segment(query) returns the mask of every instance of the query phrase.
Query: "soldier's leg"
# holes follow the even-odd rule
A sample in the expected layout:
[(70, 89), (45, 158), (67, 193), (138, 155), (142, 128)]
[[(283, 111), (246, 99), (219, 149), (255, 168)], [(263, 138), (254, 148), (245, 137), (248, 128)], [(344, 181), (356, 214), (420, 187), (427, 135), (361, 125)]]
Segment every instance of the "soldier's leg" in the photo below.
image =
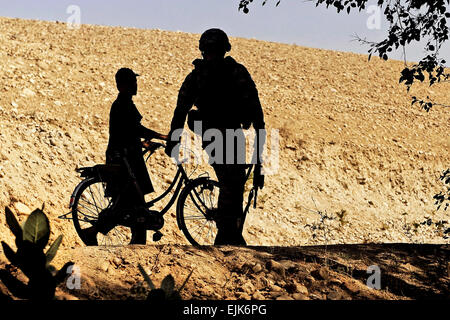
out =
[(240, 225), (243, 215), (243, 196), (245, 180), (245, 171), (244, 167), (236, 165), (212, 165), (215, 171), (219, 181), (219, 185), (220, 189), (218, 202), (219, 216), (219, 220), (217, 221), (218, 233), (215, 240), (216, 245), (226, 244), (239, 245), (245, 245), (245, 242), (240, 231)]
[(233, 241), (235, 245), (246, 245), (246, 242), (242, 235), (241, 227), (244, 223), (243, 206), (244, 195), (245, 179), (245, 167), (238, 165), (233, 165), (229, 167), (228, 173), (231, 177), (230, 181), (231, 197), (232, 214), (231, 214), (233, 222), (231, 226), (232, 227), (231, 232)]
[(227, 207), (227, 200), (229, 191), (228, 191), (226, 183), (226, 173), (224, 170), (224, 165), (213, 165), (219, 184), (219, 189), (218, 206), (219, 214), (216, 223), (218, 230), (215, 240), (215, 245), (222, 245), (228, 243), (227, 234), (227, 226), (226, 215), (229, 210)]

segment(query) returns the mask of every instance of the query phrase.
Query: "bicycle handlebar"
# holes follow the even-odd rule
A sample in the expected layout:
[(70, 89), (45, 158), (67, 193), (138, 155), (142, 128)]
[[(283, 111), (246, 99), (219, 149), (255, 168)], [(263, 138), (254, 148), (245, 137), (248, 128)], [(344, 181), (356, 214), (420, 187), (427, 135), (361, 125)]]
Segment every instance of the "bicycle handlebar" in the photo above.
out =
[(144, 154), (148, 152), (153, 153), (160, 148), (165, 148), (165, 144), (157, 142), (150, 141), (146, 141), (144, 145), (143, 146), (145, 150), (144, 149)]

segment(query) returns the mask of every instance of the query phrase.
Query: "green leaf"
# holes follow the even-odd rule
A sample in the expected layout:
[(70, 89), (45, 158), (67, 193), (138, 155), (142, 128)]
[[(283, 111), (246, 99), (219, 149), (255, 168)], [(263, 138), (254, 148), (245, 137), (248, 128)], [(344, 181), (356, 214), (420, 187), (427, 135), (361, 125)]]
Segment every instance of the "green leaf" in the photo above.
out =
[(46, 253), (46, 263), (48, 266), (55, 256), (60, 245), (62, 241), (63, 237), (61, 234), (52, 244)]
[(11, 263), (11, 264), (16, 265), (17, 265), (17, 258), (16, 254), (9, 246), (9, 245), (2, 241), (3, 242), (1, 242), (4, 254)]
[(144, 279), (148, 284), (151, 290), (154, 290), (156, 288), (151, 280), (149, 276), (144, 269), (139, 263), (138, 265), (139, 271), (140, 271), (144, 278)]
[(49, 222), (46, 216), (40, 209), (35, 209), (30, 215), (26, 221), (24, 225), (24, 229), (23, 240), (36, 244), (39, 248), (44, 249), (48, 242), (50, 234), (50, 227)]
[(10, 229), (13, 233), (15, 237), (21, 240), (22, 238), (23, 232), (21, 227), (16, 218), (12, 212), (8, 207), (5, 207), (5, 209), (6, 221)]
[(173, 291), (175, 286), (175, 282), (173, 276), (169, 274), (163, 280), (161, 284), (161, 288), (166, 294), (167, 295), (171, 294)]

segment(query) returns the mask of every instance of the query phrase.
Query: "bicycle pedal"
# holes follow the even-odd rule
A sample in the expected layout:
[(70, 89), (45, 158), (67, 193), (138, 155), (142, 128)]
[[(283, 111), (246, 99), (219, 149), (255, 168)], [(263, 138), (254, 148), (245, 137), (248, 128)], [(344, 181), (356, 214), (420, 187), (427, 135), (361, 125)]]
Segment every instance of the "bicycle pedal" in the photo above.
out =
[(157, 242), (158, 241), (162, 238), (163, 234), (159, 231), (156, 231), (153, 235), (153, 241)]

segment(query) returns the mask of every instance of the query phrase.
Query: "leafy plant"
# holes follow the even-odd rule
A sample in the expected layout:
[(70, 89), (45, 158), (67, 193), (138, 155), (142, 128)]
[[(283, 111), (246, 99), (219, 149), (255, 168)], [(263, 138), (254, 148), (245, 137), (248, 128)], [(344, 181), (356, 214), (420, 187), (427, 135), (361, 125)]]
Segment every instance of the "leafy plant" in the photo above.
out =
[(336, 212), (336, 216), (338, 217), (340, 225), (342, 226), (346, 224), (348, 222), (346, 221), (347, 211), (344, 209), (339, 210), (341, 211)]
[(433, 219), (429, 217), (425, 217), (423, 221), (419, 222), (406, 223), (406, 221), (404, 222), (403, 229), (406, 235), (411, 239), (413, 235), (412, 230), (416, 235), (420, 229), (424, 230), (427, 228), (431, 231), (435, 232), (444, 239), (450, 239), (450, 228), (448, 228), (448, 221), (444, 220), (433, 221)]
[[(314, 222), (310, 224), (305, 224), (304, 228), (308, 228), (312, 231), (312, 235), (313, 239), (315, 239), (319, 237), (319, 233), (321, 233), (327, 244), (328, 240), (328, 236), (333, 229), (334, 229), (331, 223), (337, 219), (331, 214), (330, 215), (326, 212), (319, 211), (315, 212), (320, 215), (320, 220)], [(328, 224), (327, 221), (331, 221)]]
[(25, 284), (13, 276), (8, 270), (4, 269), (0, 270), (0, 279), (14, 296), (21, 299), (42, 300), (49, 300), (54, 298), (56, 286), (66, 278), (67, 274), (67, 269), (74, 264), (70, 261), (64, 265), (62, 269), (58, 271), (50, 264), (57, 252), (62, 240), (62, 235), (56, 239), (44, 254), (44, 250), (48, 243), (50, 235), (50, 227), (48, 219), (41, 209), (36, 209), (31, 213), (22, 227), (21, 227), (10, 209), (6, 206), (5, 211), (7, 224), (15, 237), (17, 252), (14, 252), (9, 245), (2, 241), (3, 252), (12, 265), (18, 267), (29, 280), (27, 284)]
[(444, 206), (444, 212), (449, 207), (450, 201), (450, 169), (448, 169), (444, 171), (440, 177), (440, 180), (442, 180), (446, 186), (446, 191), (442, 191), (438, 194), (436, 194), (433, 198), (436, 200), (435, 205), (437, 205), (437, 210), (439, 210), (443, 204)]
[[(449, 28), (446, 22), (450, 15), (447, 8), (450, 0), (426, 0), (420, 1), (414, 0), (396, 1), (377, 0), (377, 6), (384, 15), (389, 24), (388, 34), (385, 39), (378, 42), (368, 41), (357, 36), (355, 37), (360, 43), (370, 46), (369, 53), (369, 60), (373, 54), (378, 54), (381, 59), (388, 60), (388, 55), (402, 47), (405, 67), (402, 71), (398, 82), (406, 84), (408, 93), (414, 82), (421, 82), (428, 81), (430, 86), (436, 83), (448, 83), (450, 79), (450, 74), (445, 71), (447, 61), (439, 57), (441, 47), (449, 38)], [(335, 7), (338, 13), (365, 10), (370, 0), (307, 0), (316, 6), (323, 5), (327, 8)], [(406, 54), (406, 47), (412, 43), (426, 40), (424, 47), (424, 57), (417, 63), (408, 66)], [(428, 97), (425, 101), (412, 96), (412, 104), (418, 103), (424, 110), (429, 111), (434, 104), (444, 107), (449, 107), (448, 105), (435, 103)], [(238, 10), (248, 13), (249, 7), (253, 0), (240, 0)], [(263, 6), (268, 0), (262, 0)], [(281, 3), (277, 0), (276, 7)]]
[(161, 288), (156, 288), (149, 276), (141, 265), (139, 263), (138, 267), (145, 280), (150, 287), (150, 291), (147, 297), (147, 301), (153, 301), (176, 300), (181, 300), (180, 293), (187, 283), (193, 272), (193, 270), (191, 271), (186, 279), (179, 289), (175, 289), (175, 282), (173, 276), (169, 274), (165, 277), (161, 283)]
[[(448, 67), (448, 62), (440, 57), (440, 51), (443, 45), (448, 42), (450, 33), (447, 21), (450, 17), (448, 7), (450, 0), (394, 0), (377, 0), (376, 4), (388, 22), (389, 27), (387, 36), (378, 42), (368, 41), (356, 35), (356, 40), (365, 45), (369, 45), (369, 61), (374, 53), (384, 60), (388, 60), (390, 54), (401, 48), (403, 52), (404, 66), (399, 78), (399, 83), (404, 83), (408, 93), (414, 83), (422, 82), (428, 82), (430, 87), (438, 83), (448, 84), (450, 80), (450, 75)], [(357, 10), (361, 12), (369, 4), (369, 0), (305, 0), (316, 4), (316, 8), (320, 5), (336, 8), (337, 13), (344, 12), (348, 14)], [(442, 205), (445, 211), (450, 203), (450, 168), (443, 173), (441, 178), (447, 186), (447, 190), (434, 195), (438, 211)], [(418, 63), (408, 64), (406, 54), (406, 47), (412, 44), (424, 42), (423, 55)], [(425, 100), (415, 96), (411, 96), (411, 105), (417, 104), (428, 113), (433, 106), (449, 108), (448, 104), (435, 102), (429, 95)], [(240, 0), (238, 9), (247, 14), (249, 11), (248, 7), (252, 4), (254, 0)], [(450, 228), (444, 231), (445, 235), (450, 234)], [(262, 0), (263, 6), (268, 0)], [(280, 1), (276, 3), (277, 7)]]

